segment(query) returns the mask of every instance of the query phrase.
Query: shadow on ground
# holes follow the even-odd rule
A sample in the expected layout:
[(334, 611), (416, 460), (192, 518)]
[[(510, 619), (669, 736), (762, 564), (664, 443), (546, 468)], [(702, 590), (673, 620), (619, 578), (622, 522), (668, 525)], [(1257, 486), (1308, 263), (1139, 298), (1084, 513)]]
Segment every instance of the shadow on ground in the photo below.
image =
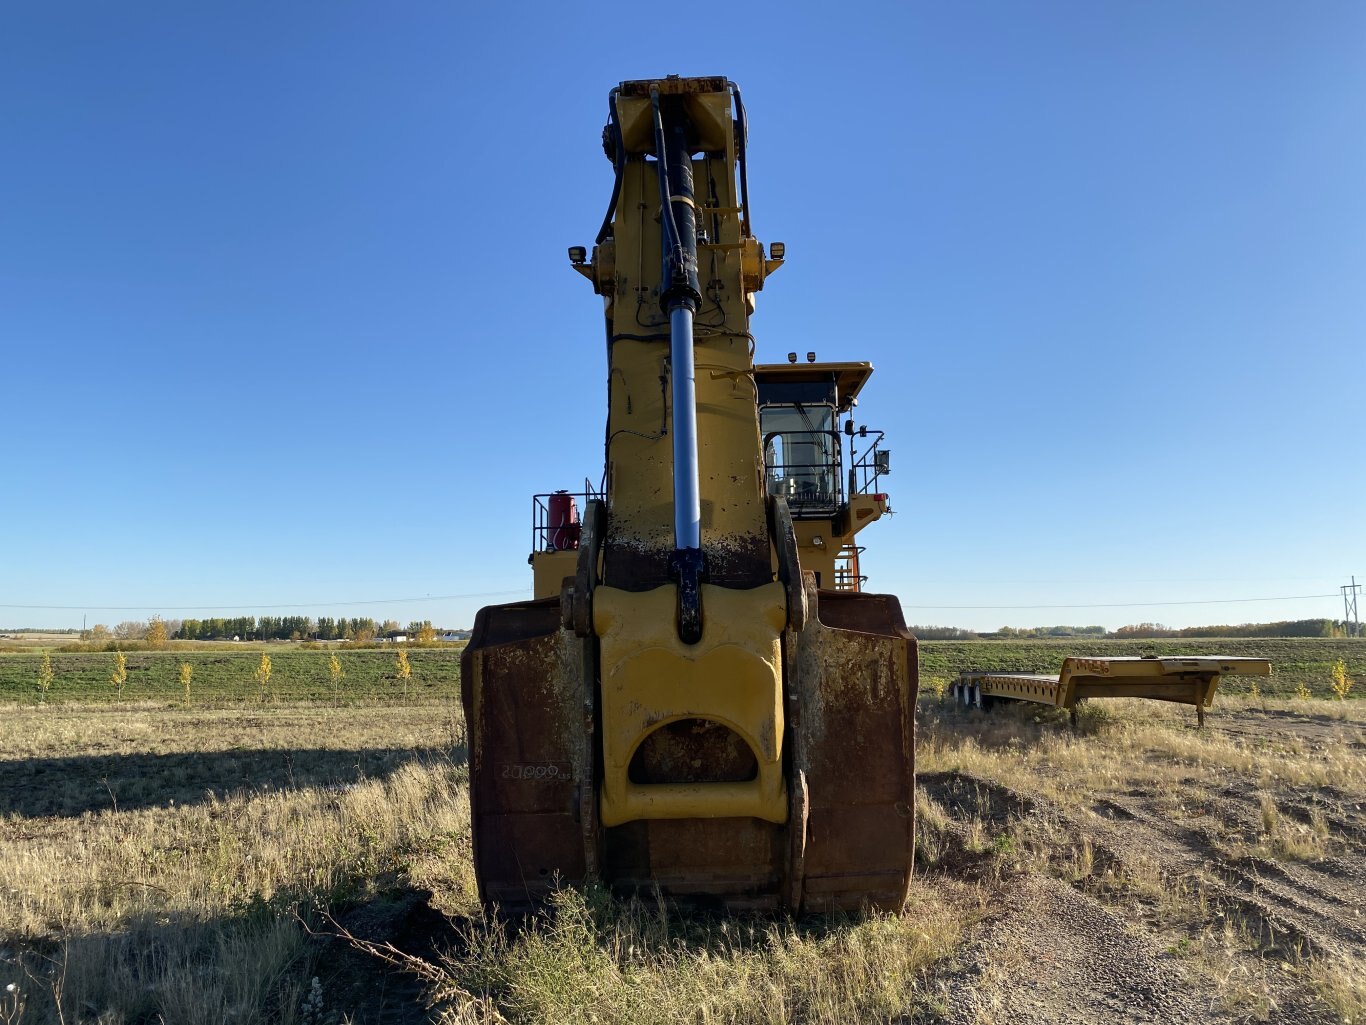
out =
[(221, 796), (235, 791), (340, 786), (388, 775), (409, 762), (438, 759), (463, 766), (468, 756), (462, 745), (454, 749), (425, 747), (345, 749), (250, 749), (196, 753), (91, 755), (0, 761), (0, 816), (72, 816), (102, 810), (133, 810), (202, 803), (212, 795)]

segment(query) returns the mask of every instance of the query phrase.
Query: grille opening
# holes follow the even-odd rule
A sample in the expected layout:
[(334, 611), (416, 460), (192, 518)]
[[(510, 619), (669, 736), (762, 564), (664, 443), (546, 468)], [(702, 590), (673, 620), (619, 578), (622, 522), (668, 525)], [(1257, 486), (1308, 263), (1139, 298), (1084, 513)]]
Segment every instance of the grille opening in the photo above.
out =
[(702, 718), (688, 718), (667, 723), (650, 733), (636, 750), (628, 769), (629, 782), (640, 784), (725, 782), (744, 782), (756, 779), (758, 774), (757, 758), (747, 742), (726, 725)]

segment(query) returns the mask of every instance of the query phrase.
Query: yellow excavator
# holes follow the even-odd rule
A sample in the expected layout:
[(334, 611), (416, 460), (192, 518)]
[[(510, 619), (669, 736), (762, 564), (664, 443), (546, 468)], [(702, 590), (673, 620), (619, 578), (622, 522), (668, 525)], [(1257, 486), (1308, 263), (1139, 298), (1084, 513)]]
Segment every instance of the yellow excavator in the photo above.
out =
[(873, 368), (862, 362), (818, 362), (814, 352), (756, 366), (750, 323), (756, 295), (784, 260), (782, 244), (762, 245), (751, 233), (746, 161), (746, 119), (738, 87), (723, 77), (627, 81), (611, 91), (603, 145), (615, 171), (609, 206), (594, 246), (569, 249), (570, 262), (604, 300), (608, 388), (602, 486), (533, 498), (533, 600), (482, 608), (462, 660), (462, 694), (469, 731), (475, 869), (482, 900), (512, 910), (536, 904), (555, 887), (598, 881), (621, 893), (660, 892), (682, 901), (794, 912), (898, 908), (905, 898), (914, 855), (914, 719), (918, 654), (895, 597), (865, 592), (856, 534), (890, 510), (880, 481), (891, 469), (881, 433), (854, 422), (857, 399)]

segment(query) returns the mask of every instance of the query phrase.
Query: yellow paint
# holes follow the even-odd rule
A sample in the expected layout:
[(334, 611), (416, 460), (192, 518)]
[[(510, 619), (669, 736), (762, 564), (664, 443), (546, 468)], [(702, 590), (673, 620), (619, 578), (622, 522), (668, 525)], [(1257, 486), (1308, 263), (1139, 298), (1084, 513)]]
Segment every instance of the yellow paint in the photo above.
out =
[(857, 533), (881, 517), (887, 510), (887, 501), (870, 495), (856, 494), (851, 497), (835, 517), (827, 519), (804, 519), (795, 521), (799, 560), (803, 570), (817, 572), (821, 588), (831, 589), (836, 586), (836, 561), (843, 546), (853, 544)]
[[(697, 228), (708, 240), (698, 246), (698, 272), (704, 298), (695, 323), (696, 396), (699, 446), (699, 486), (703, 501), (703, 550), (718, 554), (746, 539), (753, 547), (766, 535), (766, 513), (749, 322), (753, 294), (781, 261), (763, 261), (758, 241), (742, 236), (731, 101), (724, 79), (682, 79), (658, 83), (663, 92), (686, 96), (688, 117), (698, 135), (699, 151), (693, 162)], [(578, 268), (604, 297), (609, 334), (609, 369), (607, 501), (611, 514), (608, 543), (657, 556), (662, 567), (674, 548), (669, 340), (669, 323), (659, 304), (661, 265), (660, 195), (655, 166), (644, 159), (655, 147), (648, 88), (625, 90), (616, 100), (628, 156), (610, 238), (594, 248), (590, 264)]]
[[(781, 824), (787, 820), (787, 796), (782, 770), (783, 707), (780, 635), (786, 620), (784, 589), (777, 582), (746, 591), (702, 585), (704, 632), (698, 645), (684, 645), (676, 635), (676, 587), (670, 584), (645, 592), (629, 592), (601, 585), (594, 593), (594, 628), (600, 640), (602, 734), (604, 762), (600, 801), (601, 820), (607, 827), (650, 818), (705, 818), (750, 816)], [(726, 725), (751, 745), (759, 767), (753, 781), (729, 783), (633, 784), (627, 772), (636, 749), (652, 730), (678, 719), (702, 718)]]
[(534, 581), (534, 597), (538, 599), (557, 596), (561, 593), (562, 585), (565, 577), (573, 577), (576, 572), (579, 552), (575, 550), (533, 553), (532, 562)]

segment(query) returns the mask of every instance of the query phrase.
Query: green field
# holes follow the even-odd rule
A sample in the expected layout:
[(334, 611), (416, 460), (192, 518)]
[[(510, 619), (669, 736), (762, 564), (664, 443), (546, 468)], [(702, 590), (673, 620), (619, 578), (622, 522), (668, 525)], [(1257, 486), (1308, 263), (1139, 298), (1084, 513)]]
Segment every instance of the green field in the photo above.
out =
[[(182, 704), (184, 697), (180, 681), (181, 663), (192, 665), (191, 704), (197, 706), (263, 700), (254, 675), (264, 650), (270, 656), (272, 669), (265, 696), (270, 701), (411, 702), (456, 699), (459, 694), (459, 648), (360, 649), (335, 651), (345, 673), (335, 691), (329, 673), (329, 651), (254, 646), (233, 650), (173, 650), (158, 652), (131, 652), (126, 655), (128, 678), (121, 699), (127, 702), (150, 701), (166, 704)], [(115, 656), (108, 652), (51, 654), (54, 676), (46, 701), (115, 702), (119, 696), (110, 681)], [(0, 702), (34, 703), (38, 698), (37, 683), (42, 654), (0, 654)], [(406, 686), (397, 676), (397, 650), (406, 650), (412, 674)]]
[[(329, 651), (254, 646), (243, 648), (129, 653), (123, 700), (181, 704), (184, 698), (178, 676), (182, 661), (192, 665), (191, 704), (200, 705), (262, 700), (254, 675), (263, 649), (271, 655), (272, 671), (266, 698), (283, 701), (390, 702), (456, 699), (459, 692), (459, 648), (407, 648), (413, 674), (406, 688), (397, 675), (397, 649), (338, 649), (345, 675), (335, 692), (328, 671)], [(921, 682), (928, 686), (933, 678), (950, 679), (963, 669), (1057, 672), (1066, 656), (1171, 655), (1236, 655), (1271, 659), (1274, 675), (1257, 683), (1264, 695), (1291, 695), (1302, 682), (1316, 697), (1331, 697), (1331, 668), (1339, 658), (1357, 683), (1352, 697), (1366, 695), (1366, 641), (1346, 639), (1277, 638), (1235, 639), (925, 641), (920, 644)], [(110, 681), (113, 653), (53, 653), (54, 678), (47, 701), (114, 702), (118, 697)], [(0, 653), (0, 702), (35, 703), (41, 655), (34, 653)], [(1246, 690), (1250, 682), (1232, 678), (1222, 685), (1227, 692)]]
[[(1068, 655), (1103, 657), (1146, 655), (1169, 656), (1218, 655), (1269, 658), (1274, 674), (1268, 679), (1256, 679), (1262, 694), (1291, 695), (1302, 682), (1315, 697), (1331, 697), (1331, 675), (1334, 662), (1343, 659), (1347, 672), (1357, 683), (1351, 697), (1366, 696), (1366, 639), (1279, 638), (1194, 639), (1026, 640), (925, 641), (920, 643), (920, 670), (922, 686), (932, 677), (953, 678), (960, 670), (969, 669), (1057, 673)], [(1232, 677), (1220, 685), (1222, 691), (1246, 691), (1252, 679)]]

